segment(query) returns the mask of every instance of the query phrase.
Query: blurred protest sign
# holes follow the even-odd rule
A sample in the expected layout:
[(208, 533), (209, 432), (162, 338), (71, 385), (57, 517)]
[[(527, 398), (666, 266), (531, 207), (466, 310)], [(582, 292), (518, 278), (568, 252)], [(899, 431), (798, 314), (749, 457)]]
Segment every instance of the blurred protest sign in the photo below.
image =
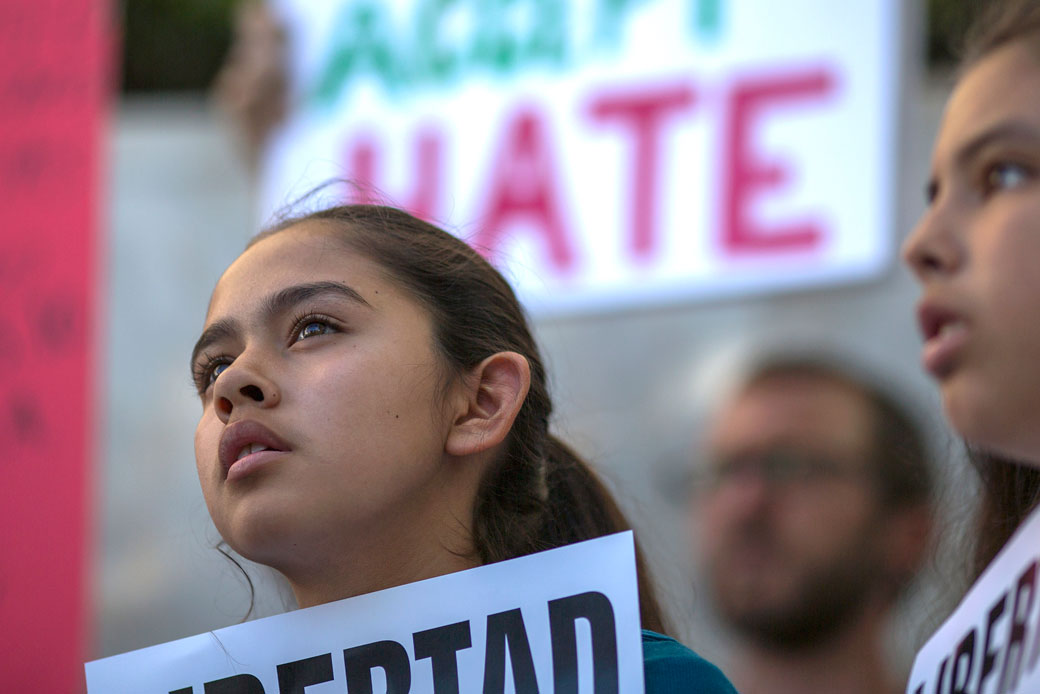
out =
[(101, 139), (108, 102), (108, 3), (100, 0), (10, 0), (0, 3), (0, 30), (4, 46), (0, 64), (0, 190), (4, 191), (5, 211), (0, 231), (0, 321), (5, 329), (0, 344), (0, 538), (0, 674), (5, 691), (68, 692), (82, 690), (82, 662), (86, 629), (88, 507), (94, 424), (94, 319), (96, 312)]
[(88, 694), (136, 692), (284, 694), (328, 682), (340, 683), (339, 691), (440, 692), (477, 691), (643, 693), (642, 647), (632, 532), (627, 532), (247, 623), (86, 664)]
[(513, 0), (278, 0), (273, 3), (288, 30), (294, 110), (266, 153), (261, 198), (264, 217), (329, 178), (349, 179), (361, 189), (337, 191), (344, 199), (385, 201), (447, 226), (481, 250), (505, 272), (534, 311), (585, 309), (824, 284), (873, 277), (891, 261), (895, 140), (903, 10), (896, 0), (840, 4), (825, 0), (640, 0)]
[(1034, 510), (979, 578), (954, 612), (917, 654), (908, 683), (907, 694), (931, 694), (935, 692), (1015, 693), (1040, 691), (1040, 601), (1037, 597), (1040, 536), (1040, 511)]

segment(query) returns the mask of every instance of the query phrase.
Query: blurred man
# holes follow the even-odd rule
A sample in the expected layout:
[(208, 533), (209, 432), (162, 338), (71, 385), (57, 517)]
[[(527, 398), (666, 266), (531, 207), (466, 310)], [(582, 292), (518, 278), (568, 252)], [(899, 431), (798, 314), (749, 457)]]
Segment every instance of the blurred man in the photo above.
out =
[(917, 568), (926, 549), (931, 523), (930, 483), (921, 434), (894, 401), (872, 386), (832, 366), (809, 360), (775, 360), (756, 369), (719, 413), (710, 432), (708, 458), (701, 465), (693, 518), (708, 579), (718, 612), (739, 637), (739, 649), (728, 671), (743, 694), (902, 692), (902, 688), (887, 669), (882, 644), (887, 614)]

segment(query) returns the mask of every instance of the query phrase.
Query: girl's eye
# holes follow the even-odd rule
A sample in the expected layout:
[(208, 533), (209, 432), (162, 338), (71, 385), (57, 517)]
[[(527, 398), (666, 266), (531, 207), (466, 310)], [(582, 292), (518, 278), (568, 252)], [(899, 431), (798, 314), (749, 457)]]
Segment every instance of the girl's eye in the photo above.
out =
[(984, 186), (987, 192), (1016, 189), (1030, 180), (1032, 176), (1031, 171), (1026, 167), (1017, 163), (1003, 162), (992, 166), (986, 171)]
[(209, 375), (207, 381), (207, 386), (211, 386), (220, 374), (224, 372), (229, 365), (226, 363), (216, 363), (209, 371)]
[(930, 206), (935, 202), (939, 194), (939, 182), (933, 179), (928, 182), (925, 188), (925, 200), (927, 205)]
[(206, 360), (193, 368), (193, 378), (195, 386), (201, 396), (212, 387), (216, 380), (226, 369), (230, 364), (230, 360), (226, 358), (221, 357)]
[(330, 333), (334, 330), (328, 323), (318, 320), (311, 320), (302, 325), (295, 337), (297, 341)]

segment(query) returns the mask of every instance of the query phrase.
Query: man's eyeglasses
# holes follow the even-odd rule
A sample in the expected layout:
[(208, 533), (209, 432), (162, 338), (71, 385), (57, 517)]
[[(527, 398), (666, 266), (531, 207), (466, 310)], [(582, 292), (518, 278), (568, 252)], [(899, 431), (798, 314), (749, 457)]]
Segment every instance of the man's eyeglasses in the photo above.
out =
[(803, 451), (778, 449), (757, 454), (723, 459), (711, 463), (694, 477), (697, 490), (709, 490), (718, 488), (752, 476), (760, 478), (772, 486), (794, 486), (861, 475), (866, 470), (861, 466), (853, 466), (822, 456)]

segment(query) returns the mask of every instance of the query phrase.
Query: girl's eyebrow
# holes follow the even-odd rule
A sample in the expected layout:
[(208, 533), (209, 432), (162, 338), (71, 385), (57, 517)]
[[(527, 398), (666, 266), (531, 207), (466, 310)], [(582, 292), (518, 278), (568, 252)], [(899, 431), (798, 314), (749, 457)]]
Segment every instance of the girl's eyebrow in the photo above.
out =
[(972, 160), (984, 149), (994, 143), (1003, 140), (1018, 141), (1033, 144), (1040, 140), (1040, 133), (1031, 125), (1016, 120), (999, 124), (978, 134), (961, 147), (955, 156), (955, 160), (962, 165)]
[[(260, 313), (264, 320), (280, 314), (298, 304), (322, 295), (329, 295), (347, 299), (364, 307), (372, 309), (372, 305), (353, 288), (343, 283), (332, 281), (320, 281), (286, 287), (265, 298), (261, 304)], [(199, 353), (218, 341), (235, 336), (240, 328), (238, 322), (232, 318), (225, 318), (215, 322), (205, 329), (197, 341), (192, 351), (191, 364), (195, 364)]]
[[(987, 129), (976, 135), (958, 149), (954, 154), (953, 160), (957, 167), (966, 167), (988, 147), (1005, 140), (1018, 141), (1022, 143), (1034, 145), (1040, 141), (1040, 132), (1028, 123), (1011, 120)], [(933, 174), (926, 183), (926, 201), (930, 204), (937, 196), (940, 186), (937, 175)]]

